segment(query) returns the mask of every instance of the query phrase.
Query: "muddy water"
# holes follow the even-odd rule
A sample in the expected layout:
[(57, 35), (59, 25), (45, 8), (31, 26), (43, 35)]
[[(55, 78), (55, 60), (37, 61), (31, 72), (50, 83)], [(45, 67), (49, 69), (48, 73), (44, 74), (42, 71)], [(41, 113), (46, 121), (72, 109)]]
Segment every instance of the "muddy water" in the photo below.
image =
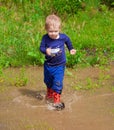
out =
[[(88, 77), (95, 80), (98, 79), (99, 73), (99, 68), (89, 68), (73, 70), (68, 68), (65, 76), (64, 83), (64, 87), (61, 99), (65, 102), (66, 108), (61, 111), (56, 111), (51, 109), (50, 105), (46, 103), (44, 99), (46, 91), (45, 86), (43, 82), (43, 72), (42, 67), (30, 67), (26, 68), (26, 74), (28, 79), (28, 83), (26, 87), (17, 87), (11, 86), (11, 83), (2, 83), (0, 87), (4, 90), (0, 92), (0, 130), (114, 130), (114, 93), (111, 88), (114, 86), (114, 66), (111, 66), (109, 71), (105, 74), (110, 76), (110, 78), (101, 81), (103, 82), (102, 87), (96, 89), (77, 91), (71, 88), (80, 82), (85, 83), (85, 79)], [(11, 69), (5, 70), (6, 75), (11, 80), (19, 71), (19, 69), (15, 69), (9, 68)], [(41, 94), (44, 98), (41, 100), (37, 99), (37, 94)]]

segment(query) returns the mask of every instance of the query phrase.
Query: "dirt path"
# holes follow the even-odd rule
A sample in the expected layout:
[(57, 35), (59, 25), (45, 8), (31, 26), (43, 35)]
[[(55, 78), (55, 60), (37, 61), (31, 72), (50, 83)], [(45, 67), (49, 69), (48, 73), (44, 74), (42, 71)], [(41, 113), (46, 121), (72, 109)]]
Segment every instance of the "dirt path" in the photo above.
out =
[[(76, 70), (68, 69), (65, 76), (64, 85), (64, 89), (62, 95), (62, 99), (65, 103), (66, 107), (63, 111), (57, 111), (51, 110), (50, 105), (46, 104), (44, 99), (39, 101), (36, 97), (39, 93), (45, 98), (45, 86), (42, 81), (43, 79), (43, 71), (41, 67), (29, 67), (25, 70), (29, 80), (26, 87), (14, 87), (7, 83), (0, 86), (4, 90), (0, 92), (0, 130), (114, 130), (114, 91), (111, 89), (114, 85), (114, 66), (111, 66), (109, 71), (106, 73), (111, 77), (107, 80), (103, 80), (103, 87), (86, 91), (76, 91), (72, 89), (75, 84), (80, 82), (84, 82), (85, 78), (89, 77), (94, 79), (98, 78), (98, 74), (99, 70), (98, 68), (92, 68), (80, 69)], [(20, 70), (11, 68), (5, 71), (5, 72), (9, 78), (14, 76)]]

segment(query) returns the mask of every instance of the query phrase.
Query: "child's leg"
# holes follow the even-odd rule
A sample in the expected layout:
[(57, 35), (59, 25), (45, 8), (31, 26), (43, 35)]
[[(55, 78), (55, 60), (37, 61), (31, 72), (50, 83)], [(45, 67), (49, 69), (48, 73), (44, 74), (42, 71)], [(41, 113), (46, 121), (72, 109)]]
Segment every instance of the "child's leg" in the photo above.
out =
[(65, 66), (50, 67), (50, 66), (45, 65), (44, 68), (44, 81), (47, 86), (47, 93), (46, 97), (52, 97), (54, 100), (54, 105), (53, 105), (57, 110), (61, 110), (65, 107), (64, 102), (63, 104), (60, 100), (60, 97), (62, 92), (63, 86), (63, 82), (64, 74)]
[(51, 87), (52, 87), (52, 83), (53, 79), (48, 69), (48, 66), (44, 65), (44, 83), (46, 84), (47, 88), (46, 99), (54, 98), (53, 97), (53, 91)]
[(61, 94), (62, 92), (63, 86), (63, 82), (64, 76), (65, 66), (60, 66), (56, 67), (53, 73), (53, 83), (52, 88), (56, 93)]
[(57, 67), (56, 68), (56, 69), (53, 74), (54, 77), (52, 89), (54, 90), (53, 94), (54, 98), (54, 106), (58, 109), (63, 109), (65, 107), (64, 103), (61, 102), (61, 99), (60, 99), (63, 87), (63, 83), (64, 75), (65, 66), (59, 66)]

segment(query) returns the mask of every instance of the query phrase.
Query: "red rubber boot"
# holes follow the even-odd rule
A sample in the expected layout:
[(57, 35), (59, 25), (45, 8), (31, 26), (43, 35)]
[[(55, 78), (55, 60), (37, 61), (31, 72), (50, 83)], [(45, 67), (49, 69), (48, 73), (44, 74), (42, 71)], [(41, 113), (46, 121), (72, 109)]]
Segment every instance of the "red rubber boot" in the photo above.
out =
[(61, 95), (59, 93), (55, 92), (53, 92), (54, 100), (54, 105), (52, 106), (54, 106), (56, 110), (61, 110), (65, 108), (65, 104), (64, 103), (60, 101), (60, 97)]
[(50, 88), (47, 87), (47, 92), (46, 97), (47, 103), (51, 101), (52, 103), (53, 99), (53, 93), (54, 91)]

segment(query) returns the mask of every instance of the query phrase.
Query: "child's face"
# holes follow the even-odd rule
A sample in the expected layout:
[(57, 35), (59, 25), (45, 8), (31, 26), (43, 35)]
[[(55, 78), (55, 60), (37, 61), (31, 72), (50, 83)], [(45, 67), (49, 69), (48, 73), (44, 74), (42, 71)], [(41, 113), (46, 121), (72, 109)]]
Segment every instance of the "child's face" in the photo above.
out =
[(47, 30), (47, 32), (50, 38), (53, 39), (58, 39), (59, 38), (59, 34), (60, 30), (59, 26), (50, 26)]

